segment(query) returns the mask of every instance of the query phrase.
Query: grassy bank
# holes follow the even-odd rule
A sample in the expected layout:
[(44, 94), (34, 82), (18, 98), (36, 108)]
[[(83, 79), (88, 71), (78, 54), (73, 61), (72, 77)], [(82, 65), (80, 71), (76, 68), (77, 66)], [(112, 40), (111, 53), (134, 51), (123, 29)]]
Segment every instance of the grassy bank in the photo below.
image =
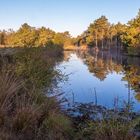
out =
[(54, 69), (54, 67), (58, 62), (62, 60), (63, 56), (62, 48), (24, 48), (17, 50), (13, 53), (9, 55), (7, 54), (3, 55), (2, 53), (0, 61), (0, 96), (0, 138), (3, 140), (28, 140), (39, 139), (44, 140), (48, 139), (52, 140), (59, 139), (67, 139), (70, 135), (71, 122), (69, 120), (61, 111), (59, 102), (57, 100), (56, 96), (49, 96), (48, 90), (54, 86), (55, 79), (61, 76), (59, 72)]

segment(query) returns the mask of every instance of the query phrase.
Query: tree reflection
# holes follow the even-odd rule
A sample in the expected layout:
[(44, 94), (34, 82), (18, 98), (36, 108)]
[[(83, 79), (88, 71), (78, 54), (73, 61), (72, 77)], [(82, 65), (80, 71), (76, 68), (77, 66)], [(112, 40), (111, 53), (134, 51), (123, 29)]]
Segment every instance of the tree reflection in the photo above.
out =
[(89, 71), (97, 78), (102, 81), (103, 81), (106, 79), (107, 75), (114, 72), (118, 73), (122, 73), (123, 75), (122, 81), (127, 81), (128, 83), (128, 106), (130, 102), (130, 98), (131, 90), (134, 90), (136, 94), (135, 96), (138, 101), (140, 101), (140, 62), (140, 58), (135, 58), (124, 56), (119, 55), (119, 57), (118, 58), (118, 54), (114, 54), (105, 52), (94, 53), (89, 51), (90, 52), (82, 52), (78, 53), (78, 57), (82, 58), (87, 66), (88, 66)]
[(130, 88), (132, 88), (136, 93), (136, 95), (135, 96), (138, 101), (140, 101), (140, 67), (138, 66), (130, 65), (126, 67), (124, 67), (125, 71), (124, 74), (125, 72), (125, 77), (124, 75), (123, 80), (128, 81), (128, 82), (130, 86)]

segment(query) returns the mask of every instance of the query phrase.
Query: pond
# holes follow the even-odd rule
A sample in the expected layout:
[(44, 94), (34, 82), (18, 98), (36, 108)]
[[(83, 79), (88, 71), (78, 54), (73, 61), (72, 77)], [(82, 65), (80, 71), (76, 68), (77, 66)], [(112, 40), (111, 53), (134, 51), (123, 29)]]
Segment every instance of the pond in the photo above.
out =
[(75, 103), (89, 103), (93, 102), (93, 103), (109, 108), (113, 108), (117, 103), (118, 107), (122, 107), (126, 105), (127, 104), (132, 104), (132, 107), (133, 105), (135, 111), (140, 111), (140, 58), (123, 56), (120, 54), (109, 52), (103, 52), (96, 54), (90, 51), (81, 51), (73, 52), (67, 51), (65, 52), (64, 53), (64, 58), (63, 62), (59, 64), (57, 68), (61, 70), (64, 75), (67, 75), (67, 81), (59, 83), (59, 86), (62, 92), (64, 92), (64, 96), (67, 100), (69, 105), (71, 105)]

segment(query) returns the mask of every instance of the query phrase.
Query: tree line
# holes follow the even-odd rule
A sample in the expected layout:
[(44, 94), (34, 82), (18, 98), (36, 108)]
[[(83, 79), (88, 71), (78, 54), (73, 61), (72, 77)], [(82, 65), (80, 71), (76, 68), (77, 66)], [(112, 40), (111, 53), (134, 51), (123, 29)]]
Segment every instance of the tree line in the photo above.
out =
[(39, 28), (32, 27), (26, 23), (25, 23), (16, 31), (14, 31), (11, 29), (7, 31), (3, 30), (4, 31), (0, 31), (0, 45), (2, 45), (12, 47), (34, 47), (51, 46), (55, 45), (60, 46), (65, 46), (71, 44), (71, 36), (68, 31), (61, 33), (57, 33), (54, 31), (48, 28), (43, 27)]
[(102, 16), (89, 25), (88, 29), (81, 34), (81, 35), (77, 37), (76, 42), (78, 46), (83, 45), (87, 45), (91, 47), (97, 47), (101, 50), (108, 49), (110, 49), (116, 46), (118, 49), (123, 50), (127, 53), (129, 54), (136, 55), (140, 55), (140, 9), (136, 17), (128, 22), (127, 24), (123, 24), (119, 22), (116, 24), (111, 24), (106, 17), (107, 16)]
[(11, 29), (7, 31), (3, 30), (4, 31), (0, 31), (0, 45), (12, 47), (34, 47), (51, 46), (55, 45), (60, 46), (67, 47), (71, 45), (75, 44), (79, 46), (84, 45), (86, 45), (90, 47), (95, 47), (100, 50), (109, 50), (115, 48), (117, 48), (117, 50), (122, 50), (126, 53), (130, 55), (140, 55), (140, 9), (136, 17), (128, 22), (127, 24), (123, 24), (119, 22), (116, 24), (111, 24), (108, 20), (106, 16), (102, 16), (91, 23), (86, 31), (85, 31), (80, 35), (73, 39), (68, 31), (61, 33), (57, 33), (54, 31), (48, 28), (44, 27), (38, 28), (32, 27), (26, 23), (24, 23), (16, 32)]

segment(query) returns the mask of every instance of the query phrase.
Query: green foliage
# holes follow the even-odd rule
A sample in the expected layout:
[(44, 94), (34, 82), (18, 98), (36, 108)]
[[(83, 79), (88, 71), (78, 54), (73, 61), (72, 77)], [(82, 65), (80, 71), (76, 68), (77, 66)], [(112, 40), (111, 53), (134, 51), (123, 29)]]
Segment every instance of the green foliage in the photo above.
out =
[(86, 42), (87, 40), (87, 44), (96, 44), (97, 47), (98, 45), (98, 41), (100, 42), (104, 40), (104, 39), (108, 37), (108, 31), (110, 24), (108, 21), (108, 20), (105, 16), (101, 16), (100, 18), (96, 20), (91, 24), (90, 25), (88, 28), (87, 33), (86, 37), (87, 36)]
[(70, 32), (65, 32), (63, 33), (56, 33), (54, 37), (54, 44), (56, 44), (64, 47), (65, 49), (65, 46), (71, 45), (72, 43), (71, 37), (69, 33)]
[(127, 25), (121, 24), (122, 23), (113, 24), (111, 25), (108, 21), (108, 19), (104, 16), (102, 16), (98, 19), (91, 23), (87, 30), (80, 36), (78, 36), (76, 41), (78, 45), (81, 45), (86, 44), (89, 46), (93, 46), (103, 49), (101, 50), (108, 48), (106, 49), (110, 49), (112, 45), (113, 46), (118, 46), (121, 51), (122, 47), (120, 46), (124, 45), (124, 46), (123, 50), (130, 55), (140, 55), (140, 16), (140, 11), (137, 16), (133, 20), (129, 21)]
[[(15, 55), (16, 67), (15, 65), (16, 74), (19, 76), (23, 77), (23, 78), (28, 86), (28, 87), (33, 86), (40, 89), (44, 87), (44, 86), (49, 87), (52, 82), (52, 77), (54, 77), (57, 73), (57, 71), (54, 71), (53, 67), (56, 63), (56, 62), (61, 59), (62, 51), (61, 49), (57, 48), (51, 46), (51, 48), (30, 48), (24, 49), (20, 52)], [(56, 60), (58, 58), (59, 58), (57, 61)]]
[(126, 30), (126, 32), (124, 32), (122, 36), (122, 40), (124, 44), (126, 47), (127, 51), (129, 55), (140, 55), (140, 11), (137, 16), (132, 20), (128, 22), (128, 26)]
[(26, 23), (24, 23), (20, 28), (18, 31), (14, 32), (13, 30), (9, 30), (9, 32), (3, 31), (4, 32), (0, 32), (0, 45), (4, 45), (6, 48), (6, 46), (11, 47), (49, 47), (54, 46), (63, 47), (74, 44), (73, 43), (73, 40), (70, 35), (69, 32), (59, 33), (57, 33), (52, 30), (48, 28), (43, 27), (39, 28), (32, 27), (30, 26)]
[(23, 47), (21, 46), (26, 47), (33, 47), (34, 45), (35, 39), (36, 41), (37, 36), (35, 28), (34, 28), (30, 26), (26, 23), (24, 24), (23, 24), (21, 28), (14, 34), (12, 42), (12, 45), (20, 46)]
[(37, 29), (37, 28), (29, 26), (26, 22), (21, 27), (17, 32), (12, 31), (14, 30), (4, 31), (0, 31), (0, 45), (8, 46), (13, 47), (36, 47), (55, 46), (53, 45), (64, 47), (64, 49), (71, 49), (73, 44), (77, 44), (78, 46), (83, 45), (81, 46), (86, 45), (92, 47), (98, 47), (98, 50), (103, 50), (108, 49), (106, 50), (111, 50), (112, 47), (117, 48), (117, 50), (122, 50), (126, 53), (130, 55), (140, 55), (140, 11), (137, 16), (133, 20), (129, 21), (126, 25), (119, 22), (116, 24), (111, 24), (105, 16), (102, 16), (89, 25), (88, 29), (81, 34), (81, 35), (76, 38), (71, 38), (71, 37), (68, 31), (67, 31), (63, 33), (57, 33), (48, 28), (42, 27)]
[(53, 44), (53, 40), (55, 33), (55, 32), (49, 29), (47, 29), (44, 27), (41, 28), (37, 30), (38, 34), (38, 37), (35, 43), (35, 46), (47, 46), (48, 45), (52, 42)]
[(96, 20), (92, 23), (90, 25), (86, 31), (80, 36), (77, 37), (77, 41), (78, 45), (85, 44), (89, 45), (90, 46), (95, 46), (103, 50), (104, 49), (110, 49), (111, 46), (115, 46), (116, 44), (116, 46), (121, 45), (122, 41), (121, 40), (121, 36), (124, 32), (126, 27), (127, 26), (120, 23), (118, 23), (115, 25), (112, 24), (112, 26), (108, 21), (108, 20), (105, 16), (101, 16), (100, 18)]

